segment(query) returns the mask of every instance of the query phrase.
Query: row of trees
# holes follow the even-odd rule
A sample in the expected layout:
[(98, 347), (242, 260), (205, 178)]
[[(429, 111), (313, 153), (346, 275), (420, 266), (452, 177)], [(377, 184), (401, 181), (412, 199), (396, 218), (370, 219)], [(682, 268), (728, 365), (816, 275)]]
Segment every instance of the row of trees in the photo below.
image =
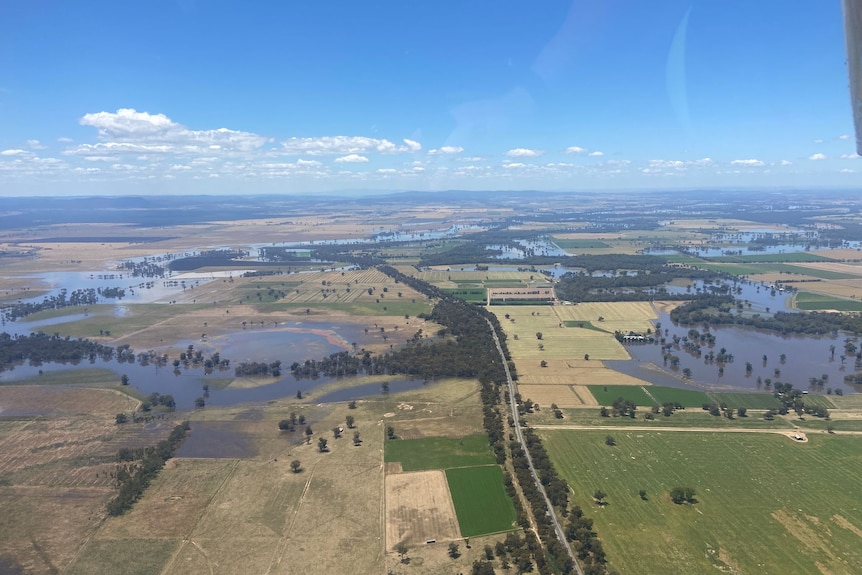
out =
[(160, 441), (156, 446), (137, 449), (122, 448), (118, 453), (118, 461), (135, 463), (118, 466), (115, 477), (119, 490), (118, 494), (108, 503), (107, 508), (109, 514), (114, 516), (124, 514), (140, 497), (146, 488), (158, 474), (168, 459), (172, 457), (190, 429), (190, 424), (186, 421), (174, 427), (167, 439)]
[(0, 317), (6, 321), (13, 321), (44, 310), (53, 309), (60, 309), (73, 306), (93, 305), (99, 302), (99, 295), (96, 289), (92, 288), (78, 289), (68, 293), (66, 289), (62, 289), (57, 295), (47, 296), (40, 302), (22, 302), (12, 304), (0, 310)]
[(13, 335), (3, 332), (0, 336), (0, 372), (28, 361), (35, 366), (46, 362), (75, 363), (86, 360), (94, 361), (97, 357), (107, 361), (115, 356), (115, 349), (86, 339), (77, 339), (55, 335), (51, 336), (40, 332), (27, 335)]

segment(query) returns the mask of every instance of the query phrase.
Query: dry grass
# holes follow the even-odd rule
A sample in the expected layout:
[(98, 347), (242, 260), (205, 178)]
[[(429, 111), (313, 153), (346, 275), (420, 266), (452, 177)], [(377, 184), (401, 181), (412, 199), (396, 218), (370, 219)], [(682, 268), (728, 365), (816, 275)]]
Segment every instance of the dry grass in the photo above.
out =
[(411, 546), (423, 544), (431, 538), (441, 542), (460, 539), (460, 533), (445, 473), (439, 470), (426, 471), (388, 475), (385, 480), (386, 484), (387, 548), (392, 549), (399, 541)]
[(794, 284), (802, 290), (834, 296), (855, 299), (862, 297), (862, 279), (857, 280), (829, 280), (820, 282), (801, 284)]
[(854, 260), (859, 261), (862, 257), (862, 250), (858, 249), (849, 249), (814, 250), (809, 253), (839, 260)]

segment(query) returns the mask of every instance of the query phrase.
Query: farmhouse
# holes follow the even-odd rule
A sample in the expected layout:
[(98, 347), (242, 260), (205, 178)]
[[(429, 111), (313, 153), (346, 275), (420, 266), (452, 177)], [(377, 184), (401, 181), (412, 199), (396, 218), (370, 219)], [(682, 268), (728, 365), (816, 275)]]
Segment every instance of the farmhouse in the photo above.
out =
[(495, 301), (502, 302), (511, 301), (530, 300), (550, 302), (554, 302), (556, 298), (553, 286), (536, 286), (534, 287), (489, 288), (487, 290), (488, 305)]

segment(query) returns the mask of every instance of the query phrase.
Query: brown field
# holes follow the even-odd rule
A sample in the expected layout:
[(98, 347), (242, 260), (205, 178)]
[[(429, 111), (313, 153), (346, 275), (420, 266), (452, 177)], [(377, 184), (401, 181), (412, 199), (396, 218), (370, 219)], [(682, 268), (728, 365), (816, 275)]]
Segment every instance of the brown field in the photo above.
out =
[(105, 414), (111, 416), (119, 412), (131, 411), (137, 408), (139, 401), (118, 391), (107, 389), (73, 388), (65, 387), (29, 385), (31, 386), (0, 386), (0, 415), (7, 416), (24, 412), (30, 413), (36, 411), (41, 415)]
[(598, 404), (586, 386), (559, 384), (518, 384), (518, 390), (523, 398), (532, 400), (540, 405), (544, 409), (549, 409), (551, 404), (555, 404), (560, 408), (569, 408), (589, 406), (597, 406)]
[[(816, 269), (827, 271), (850, 274), (858, 275), (862, 276), (862, 264), (852, 264), (836, 262), (809, 262), (811, 263), (789, 264), (798, 267)], [(799, 272), (804, 274), (804, 269)]]
[(814, 292), (839, 297), (855, 299), (862, 297), (862, 279), (857, 280), (833, 280), (800, 284), (794, 284), (802, 290)]
[[(590, 329), (561, 327), (562, 323), (556, 312), (557, 307), (563, 309), (576, 306), (493, 306), (489, 308), (499, 319), (507, 335), (507, 344), (517, 365), (522, 361), (526, 362), (525, 369), (518, 370), (527, 374), (541, 361), (582, 359), (586, 353), (593, 359), (629, 359), (624, 347), (609, 333)], [(537, 333), (542, 333), (542, 340), (537, 339)]]
[(593, 360), (588, 362), (582, 361), (549, 360), (547, 367), (543, 368), (526, 364), (526, 372), (519, 371), (519, 385), (641, 385), (649, 385), (649, 383), (639, 379), (605, 367), (602, 362)]
[(423, 544), (431, 538), (441, 542), (460, 539), (460, 533), (444, 471), (437, 470), (427, 471), (387, 475), (385, 480), (386, 484), (386, 507), (387, 525), (386, 532), (387, 548), (392, 549), (399, 541), (411, 546)]
[(858, 261), (862, 260), (862, 250), (858, 249), (851, 249), (846, 249), (814, 250), (810, 253), (838, 260), (843, 260)]
[[(612, 332), (619, 330), (624, 332), (633, 331), (642, 333), (652, 328), (651, 320), (657, 319), (658, 315), (654, 307), (648, 302), (583, 302), (575, 305), (566, 305), (556, 306), (552, 308), (560, 321), (582, 321), (589, 322), (601, 329)], [(598, 317), (603, 317), (605, 321), (599, 322)]]

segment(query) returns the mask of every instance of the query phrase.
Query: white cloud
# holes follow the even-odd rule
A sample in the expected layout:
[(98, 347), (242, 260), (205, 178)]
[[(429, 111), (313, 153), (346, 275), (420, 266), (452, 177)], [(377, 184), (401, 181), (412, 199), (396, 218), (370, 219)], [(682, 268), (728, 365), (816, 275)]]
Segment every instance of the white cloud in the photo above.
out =
[(397, 173), (397, 170), (392, 168), (381, 168), (376, 171), (377, 173), (382, 174), (393, 174)]
[(365, 153), (375, 151), (382, 153), (409, 153), (421, 150), (421, 144), (412, 140), (404, 139), (405, 145), (399, 146), (388, 140), (357, 136), (323, 136), (325, 137), (292, 138), (282, 143), (282, 151), (289, 154), (328, 155)]
[(853, 154), (846, 154), (840, 155), (841, 159), (857, 159), (861, 157), (862, 157), (855, 153), (851, 153)]
[(504, 163), (503, 168), (508, 169), (516, 169), (523, 168), (527, 165), (526, 164), (517, 162), (510, 162), (512, 163), (505, 164)]
[(843, 135), (839, 135), (838, 138), (840, 140), (850, 140), (851, 138), (851, 136), (847, 134), (841, 134)]
[(459, 161), (468, 162), (478, 162), (483, 161), (486, 159), (484, 157), (478, 156), (468, 156), (470, 157), (466, 157), (458, 158)]
[(63, 143), (72, 143), (74, 140), (72, 138), (64, 137), (58, 137), (57, 140), (58, 142)]
[[(685, 170), (689, 167), (701, 167), (713, 165), (715, 163), (710, 157), (693, 160), (649, 160), (649, 167), (654, 170), (667, 169)], [(613, 165), (613, 161), (609, 161), (608, 163)]]
[(522, 148), (516, 148), (514, 149), (510, 149), (506, 154), (507, 156), (512, 157), (535, 157), (540, 156), (545, 152), (541, 150)]
[(46, 146), (42, 145), (39, 140), (33, 139), (31, 139), (26, 141), (27, 146), (31, 149), (40, 150), (46, 149)]
[(599, 157), (604, 155), (604, 153), (600, 151), (589, 152), (588, 156), (593, 157)]
[(787, 166), (792, 165), (792, 162), (787, 160), (784, 160), (784, 159), (780, 161), (779, 165), (783, 166)]
[(579, 146), (570, 146), (565, 149), (564, 153), (570, 155), (586, 153), (587, 151), (588, 150), (584, 148)]
[(855, 170), (846, 168), (844, 168), (840, 170), (840, 173), (855, 173)]
[(766, 165), (762, 160), (756, 159), (737, 159), (739, 160), (734, 160), (729, 163), (735, 166), (760, 167)]
[(821, 160), (825, 160), (827, 157), (825, 154), (821, 153), (815, 153), (808, 157), (809, 160), (817, 161)]
[(345, 156), (339, 157), (334, 160), (337, 163), (364, 163), (369, 161), (368, 158), (357, 154), (350, 154)]
[(9, 149), (0, 151), (0, 156), (20, 156), (31, 155), (32, 153), (26, 150), (20, 149)]
[(419, 142), (405, 138), (403, 141), (408, 148), (412, 152), (417, 152), (422, 150), (422, 146)]
[(438, 149), (432, 149), (428, 151), (428, 155), (435, 155), (456, 154), (460, 153), (464, 151), (463, 147), (459, 146), (443, 146)]
[(822, 139), (816, 139), (815, 138), (814, 143), (818, 144), (823, 143), (824, 140)]
[(151, 114), (130, 109), (119, 109), (116, 113), (103, 111), (84, 115), (79, 121), (81, 125), (95, 127), (101, 138), (109, 143), (123, 143), (161, 147), (173, 152), (193, 152), (205, 148), (215, 146), (219, 149), (239, 151), (251, 151), (261, 147), (269, 140), (262, 135), (222, 128), (207, 130), (193, 130), (173, 121), (163, 114)]
[(322, 165), (322, 163), (316, 160), (311, 160), (297, 159), (296, 165), (300, 167), (318, 167)]

